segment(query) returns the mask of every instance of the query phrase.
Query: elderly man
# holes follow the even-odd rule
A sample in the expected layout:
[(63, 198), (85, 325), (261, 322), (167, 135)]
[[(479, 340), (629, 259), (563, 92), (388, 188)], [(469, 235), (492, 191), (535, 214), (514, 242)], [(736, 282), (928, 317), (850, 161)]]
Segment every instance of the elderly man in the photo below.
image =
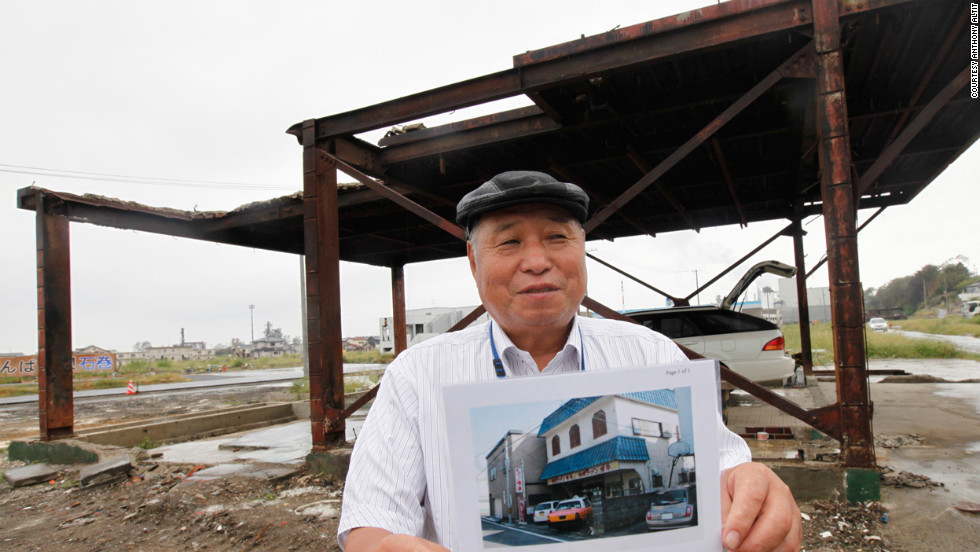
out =
[[(387, 369), (384, 381), (355, 446), (346, 484), (338, 538), (345, 551), (444, 551), (455, 542), (455, 523), (449, 495), (448, 440), (439, 399), (443, 385), (511, 377), (538, 377), (549, 374), (686, 361), (678, 347), (667, 338), (635, 324), (576, 316), (586, 291), (585, 236), (582, 225), (587, 215), (588, 197), (580, 188), (534, 171), (512, 171), (499, 174), (464, 197), (457, 206), (457, 222), (467, 230), (467, 256), (481, 299), (491, 321), (426, 341), (403, 352)], [(719, 435), (722, 476), (723, 545), (732, 551), (767, 550), (786, 552), (800, 548), (800, 515), (789, 489), (768, 468), (751, 462), (747, 446), (739, 437), (726, 430)]]

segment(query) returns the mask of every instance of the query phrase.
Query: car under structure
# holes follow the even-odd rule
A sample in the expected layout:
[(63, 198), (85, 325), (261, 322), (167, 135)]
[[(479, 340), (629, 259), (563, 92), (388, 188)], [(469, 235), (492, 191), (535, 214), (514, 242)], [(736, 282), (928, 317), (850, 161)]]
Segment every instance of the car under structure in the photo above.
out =
[[(961, 0), (735, 0), (513, 56), (511, 68), (347, 112), (303, 121), (287, 129), (302, 145), (303, 192), (221, 213), (184, 212), (32, 187), (18, 190), (19, 207), (37, 212), (40, 429), (43, 440), (73, 435), (69, 222), (82, 222), (305, 255), (313, 452), (326, 453), (344, 442), (345, 419), (364, 402), (345, 408), (343, 393), (339, 260), (390, 267), (397, 351), (405, 348), (404, 264), (464, 256), (463, 231), (451, 221), (459, 197), (497, 172), (512, 169), (541, 170), (584, 187), (594, 206), (585, 227), (589, 239), (609, 239), (781, 219), (786, 226), (685, 297), (656, 290), (682, 304), (782, 235), (793, 239), (801, 320), (807, 320), (806, 279), (820, 266), (804, 266), (802, 219), (823, 215), (833, 320), (837, 403), (809, 411), (727, 370), (722, 378), (841, 441), (841, 463), (848, 478), (848, 498), (862, 500), (878, 493), (865, 352), (863, 297), (858, 267), (857, 212), (873, 210), (865, 225), (886, 208), (909, 203), (980, 136), (980, 102), (970, 98), (969, 3)], [(527, 97), (528, 106), (430, 128), (410, 124), (428, 116), (517, 96)], [(362, 133), (395, 125), (411, 130), (389, 134), (376, 145), (358, 138)], [(623, 316), (587, 297), (584, 304), (607, 317)], [(811, 369), (808, 327), (802, 324), (804, 365)], [(339, 171), (357, 180), (355, 185), (338, 185)], [(438, 71), (438, 60), (420, 60), (430, 71)]]

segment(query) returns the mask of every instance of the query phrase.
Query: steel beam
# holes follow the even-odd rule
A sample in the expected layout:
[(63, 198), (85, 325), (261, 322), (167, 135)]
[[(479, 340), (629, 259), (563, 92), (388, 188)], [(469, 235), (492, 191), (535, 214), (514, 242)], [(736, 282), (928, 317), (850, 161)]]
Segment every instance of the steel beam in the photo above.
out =
[(742, 227), (746, 227), (748, 223), (741, 203), (735, 188), (735, 184), (728, 168), (720, 142), (717, 137), (712, 137), (710, 141), (714, 152), (717, 158), (730, 196), (739, 215)]
[(407, 210), (419, 216), (443, 230), (460, 239), (465, 239), (465, 231), (454, 223), (449, 221), (419, 204), (378, 182), (348, 164), (342, 160), (326, 152), (321, 153), (328, 158), (342, 171), (380, 195), (396, 203)]
[(840, 24), (837, 0), (813, 0), (814, 34), (817, 67), (816, 92), (819, 135), (818, 154), (820, 161), (825, 230), (828, 247), (828, 263), (838, 402), (840, 406), (841, 460), (845, 467), (874, 468), (876, 464), (871, 423), (872, 415), (865, 355), (863, 291), (859, 275), (855, 190), (851, 177), (851, 155), (842, 54), (840, 44)]
[(53, 440), (72, 436), (74, 423), (71, 324), (70, 256), (69, 223), (67, 218), (46, 213), (44, 202), (48, 201), (39, 191), (36, 195), (36, 220), (38, 327), (38, 348), (39, 406), (40, 436), (42, 440)]
[[(693, 231), (700, 233), (700, 228), (685, 208), (662, 183), (655, 180), (652, 184), (677, 213), (683, 217)], [(627, 156), (636, 167), (644, 174), (650, 173), (653, 169), (631, 145), (627, 147)]]
[(802, 62), (812, 49), (812, 44), (808, 44), (789, 58), (737, 100), (654, 168), (609, 204), (598, 211), (585, 223), (584, 227), (587, 233), (593, 230), (643, 191), (710, 137), (779, 81), (789, 71), (797, 64)]
[(704, 284), (684, 298), (688, 301), (707, 288), (739, 265), (746, 261), (753, 255), (770, 244), (779, 237), (787, 234), (792, 228), (792, 223), (774, 234), (754, 249), (730, 265)]
[(803, 237), (805, 233), (802, 228), (802, 198), (797, 198), (793, 223), (793, 230), (794, 256), (797, 270), (796, 275), (796, 282), (799, 324), (801, 339), (801, 361), (805, 376), (809, 377), (813, 376), (813, 363), (807, 288)]
[(875, 182), (901, 152), (949, 101), (953, 96), (969, 82), (971, 67), (966, 67), (931, 100), (915, 117), (893, 142), (888, 145), (878, 156), (875, 162), (861, 177), (857, 187), (860, 193), (864, 194)]
[(484, 313), (487, 311), (482, 304), (475, 308), (467, 315), (448, 330), (448, 332), (453, 332), (461, 330), (467, 327), (471, 324)]
[(671, 295), (624, 271), (615, 266), (600, 259), (589, 253), (586, 253), (586, 256), (599, 263), (632, 280), (665, 297), (670, 299), (678, 306), (686, 306), (690, 303), (685, 299), (676, 297)]
[(303, 220), (307, 283), (307, 319), (309, 336), (311, 431), (314, 452), (322, 452), (345, 443), (343, 359), (340, 303), (339, 240), (337, 197), (337, 175), (332, 156), (313, 146), (314, 121), (310, 120), (304, 123), (304, 134), (310, 138), (303, 150), (304, 185), (303, 196), (304, 203)]
[(406, 305), (404, 275), (404, 265), (391, 266), (392, 301), (393, 309), (393, 332), (394, 353), (396, 356), (407, 349)]

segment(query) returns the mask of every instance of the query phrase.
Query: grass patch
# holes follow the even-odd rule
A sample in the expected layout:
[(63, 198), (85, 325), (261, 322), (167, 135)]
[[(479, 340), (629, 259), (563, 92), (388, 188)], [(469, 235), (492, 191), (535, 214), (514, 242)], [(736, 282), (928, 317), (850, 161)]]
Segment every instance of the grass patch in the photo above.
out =
[(351, 364), (387, 364), (393, 361), (395, 355), (391, 353), (382, 353), (376, 349), (371, 351), (345, 351), (343, 354), (343, 362)]
[[(111, 377), (107, 375), (100, 377), (89, 377), (73, 381), (73, 387), (74, 391), (97, 389), (106, 389), (126, 387), (131, 379), (142, 385), (185, 382), (190, 380), (177, 373), (160, 373), (152, 375), (148, 374), (133, 377)], [(0, 397), (11, 397), (38, 394), (38, 383), (36, 381), (29, 383), (0, 386)]]
[[(936, 358), (940, 359), (953, 358), (980, 360), (980, 355), (960, 350), (950, 343), (938, 340), (912, 338), (892, 333), (878, 333), (867, 332), (868, 358), (898, 358), (921, 359)], [(814, 351), (814, 363), (822, 365), (833, 364), (833, 338), (830, 324), (811, 325), (811, 346)], [(801, 351), (799, 324), (790, 324), (782, 327), (786, 342), (786, 350), (793, 352)]]
[(941, 319), (928, 319), (920, 318), (898, 321), (893, 322), (893, 327), (905, 330), (934, 334), (980, 337), (980, 317), (967, 318), (949, 317)]
[(38, 394), (38, 383), (34, 383), (11, 385), (0, 387), (0, 397), (4, 398)]
[(136, 445), (141, 449), (148, 450), (156, 448), (161, 445), (158, 443), (152, 442), (148, 436), (145, 436), (141, 442)]

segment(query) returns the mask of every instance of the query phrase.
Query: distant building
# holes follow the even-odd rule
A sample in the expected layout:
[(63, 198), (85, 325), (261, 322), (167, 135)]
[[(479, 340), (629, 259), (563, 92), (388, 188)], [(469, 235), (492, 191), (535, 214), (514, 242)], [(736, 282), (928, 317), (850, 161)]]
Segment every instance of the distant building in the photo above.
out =
[[(433, 307), (424, 309), (414, 309), (406, 311), (406, 323), (407, 345), (410, 346), (446, 332), (472, 311), (476, 307), (461, 307), (455, 308)], [(379, 319), (380, 341), (377, 348), (383, 353), (390, 353), (394, 351), (394, 324), (392, 316)], [(488, 316), (485, 312), (474, 323), (488, 320)]]
[(346, 351), (368, 351), (377, 350), (380, 340), (377, 336), (360, 336), (358, 337), (351, 337), (343, 340), (343, 349)]
[[(798, 303), (798, 297), (795, 279), (785, 278), (778, 278), (778, 293), (782, 303), (780, 311), (783, 324), (795, 324), (800, 322)], [(830, 295), (829, 287), (812, 288), (807, 287), (807, 300), (810, 321), (829, 322), (831, 318)]]
[(977, 300), (980, 300), (980, 283), (974, 283), (966, 286), (958, 296), (959, 300), (962, 302)]
[(252, 358), (277, 357), (283, 356), (287, 350), (287, 343), (280, 328), (272, 328), (271, 322), (267, 322), (263, 337), (253, 340), (251, 344), (249, 356)]

